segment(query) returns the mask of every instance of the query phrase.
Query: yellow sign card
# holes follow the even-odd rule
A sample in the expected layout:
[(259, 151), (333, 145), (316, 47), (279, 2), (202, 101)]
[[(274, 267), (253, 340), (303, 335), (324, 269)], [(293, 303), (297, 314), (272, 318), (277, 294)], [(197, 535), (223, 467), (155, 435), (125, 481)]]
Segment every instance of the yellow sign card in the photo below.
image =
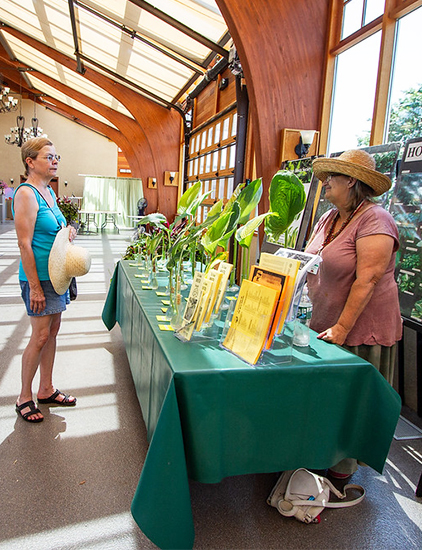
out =
[(230, 327), (222, 345), (249, 363), (255, 364), (259, 358), (266, 342), (280, 292), (274, 288), (266, 287), (245, 279), (242, 283)]
[(170, 331), (174, 332), (174, 328), (170, 325), (166, 325), (160, 324), (158, 326), (161, 331)]

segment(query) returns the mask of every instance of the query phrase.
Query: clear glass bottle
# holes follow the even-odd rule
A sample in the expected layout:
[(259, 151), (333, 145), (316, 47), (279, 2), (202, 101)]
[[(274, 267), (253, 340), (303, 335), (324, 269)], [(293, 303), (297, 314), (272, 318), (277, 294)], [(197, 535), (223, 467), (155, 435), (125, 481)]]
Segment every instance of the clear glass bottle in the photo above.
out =
[(309, 326), (312, 313), (312, 304), (308, 294), (307, 284), (305, 284), (302, 293), (295, 322), (293, 341), (293, 345), (301, 347), (309, 346), (310, 339)]

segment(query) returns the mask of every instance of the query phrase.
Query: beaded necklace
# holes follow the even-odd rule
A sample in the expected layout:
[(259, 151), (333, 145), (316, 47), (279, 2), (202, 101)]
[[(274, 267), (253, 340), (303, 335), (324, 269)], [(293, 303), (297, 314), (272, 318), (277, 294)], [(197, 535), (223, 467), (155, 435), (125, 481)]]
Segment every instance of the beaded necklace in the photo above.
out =
[(343, 223), (337, 232), (334, 233), (334, 228), (338, 218), (339, 218), (339, 214), (338, 210), (334, 217), (330, 227), (327, 235), (324, 241), (316, 254), (320, 254), (324, 248), (336, 238), (345, 228), (350, 222), (355, 215), (361, 209), (365, 202), (365, 200), (363, 200), (348, 217)]

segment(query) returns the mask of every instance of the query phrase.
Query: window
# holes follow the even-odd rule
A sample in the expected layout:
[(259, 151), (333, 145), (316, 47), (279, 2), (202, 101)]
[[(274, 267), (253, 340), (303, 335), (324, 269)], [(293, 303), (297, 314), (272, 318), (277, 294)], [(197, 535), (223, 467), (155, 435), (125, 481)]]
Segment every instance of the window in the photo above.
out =
[(385, 0), (345, 0), (344, 2), (342, 31), (341, 38), (344, 39), (379, 17), (383, 15)]
[(375, 96), (381, 33), (379, 32), (340, 54), (337, 58), (336, 77), (334, 91), (328, 151), (333, 152), (359, 147), (365, 139), (369, 140)]
[(420, 49), (420, 41), (418, 33), (422, 27), (422, 8), (419, 8), (398, 21), (397, 37), (393, 76), (390, 97), (390, 105), (386, 135), (386, 142), (401, 141), (422, 135), (422, 64), (417, 60)]
[[(327, 83), (333, 83), (325, 90), (321, 143), (326, 145), (328, 154), (354, 147), (373, 145), (410, 138), (422, 134), (421, 110), (422, 106), (422, 65), (418, 62), (419, 42), (418, 38), (422, 23), (422, 10), (419, 0), (401, 0), (386, 3), (382, 0), (336, 0), (343, 9), (343, 13), (333, 12), (336, 19), (332, 21), (332, 32), (329, 39), (330, 49), (327, 66)], [(385, 3), (389, 11), (384, 14)], [(411, 125), (414, 133), (408, 131)]]
[(213, 122), (197, 130), (193, 130), (190, 141), (189, 156), (187, 163), (188, 187), (198, 180), (202, 181), (202, 194), (211, 191), (211, 195), (204, 201), (203, 206), (198, 212), (198, 222), (202, 222), (210, 206), (220, 199), (227, 200), (233, 192), (234, 180), (233, 176), (235, 164), (236, 151), (237, 113), (235, 108)]

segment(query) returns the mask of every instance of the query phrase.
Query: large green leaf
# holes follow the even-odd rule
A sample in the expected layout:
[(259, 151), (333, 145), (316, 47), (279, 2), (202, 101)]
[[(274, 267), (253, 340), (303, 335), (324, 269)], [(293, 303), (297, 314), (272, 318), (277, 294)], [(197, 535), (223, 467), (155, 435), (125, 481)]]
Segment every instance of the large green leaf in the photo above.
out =
[(211, 255), (213, 255), (218, 245), (218, 243), (222, 236), (224, 235), (229, 223), (231, 215), (231, 212), (227, 212), (226, 214), (223, 214), (216, 220), (213, 223), (202, 237), (201, 242), (207, 252)]
[(150, 224), (154, 226), (158, 227), (162, 229), (167, 229), (167, 217), (160, 213), (151, 213), (151, 214), (144, 216), (138, 220), (137, 224), (140, 225), (145, 225)]
[(255, 231), (267, 217), (273, 215), (269, 212), (266, 213), (251, 219), (244, 225), (238, 228), (235, 235), (236, 239), (242, 247), (249, 248), (251, 244), (253, 236)]
[(187, 210), (188, 213), (192, 214), (194, 217), (198, 208), (202, 203), (212, 192), (213, 191), (209, 191), (205, 193), (196, 197), (189, 206)]
[(201, 223), (201, 227), (205, 228), (210, 226), (216, 219), (218, 219), (221, 214), (223, 205), (223, 202), (221, 198), (219, 201), (215, 203), (209, 211), (208, 211), (206, 219)]
[(183, 214), (189, 211), (189, 209), (192, 204), (198, 196), (200, 192), (201, 188), (201, 182), (197, 181), (196, 183), (187, 189), (181, 197), (178, 203), (177, 208), (177, 214)]
[(227, 249), (229, 240), (235, 231), (239, 222), (240, 212), (240, 207), (238, 203), (234, 202), (232, 206), (231, 212), (231, 216), (230, 216), (228, 225), (226, 229), (225, 233), (219, 241), (218, 245), (224, 247), (222, 248)]
[(217, 218), (207, 230), (203, 236), (201, 242), (205, 249), (210, 255), (214, 255), (216, 249), (218, 245), (225, 247), (227, 246), (227, 241), (233, 233), (237, 225), (240, 213), (240, 208), (237, 203), (233, 203), (231, 209)]
[(150, 238), (148, 245), (149, 254), (154, 255), (154, 252), (155, 254), (162, 238), (163, 234), (162, 232), (158, 233), (157, 233)]
[(306, 196), (303, 184), (296, 175), (289, 171), (279, 170), (273, 177), (270, 186), (269, 194), (270, 212), (278, 215), (270, 216), (265, 220), (265, 234), (276, 242), (291, 224), (297, 214), (303, 210), (306, 200)]
[(262, 177), (253, 181), (246, 186), (241, 192), (238, 197), (236, 202), (240, 205), (241, 213), (239, 220), (239, 224), (245, 224), (249, 220), (250, 214), (254, 211), (260, 200), (262, 195)]
[(230, 210), (231, 210), (233, 204), (237, 199), (239, 196), (242, 190), (245, 186), (246, 185), (243, 181), (243, 183), (239, 183), (236, 187), (228, 201), (227, 201), (223, 210), (224, 214)]
[(170, 247), (168, 253), (168, 261), (166, 265), (166, 267), (168, 270), (172, 269), (176, 266), (181, 254), (183, 253), (183, 250), (186, 245), (185, 241), (184, 240), (173, 243)]

